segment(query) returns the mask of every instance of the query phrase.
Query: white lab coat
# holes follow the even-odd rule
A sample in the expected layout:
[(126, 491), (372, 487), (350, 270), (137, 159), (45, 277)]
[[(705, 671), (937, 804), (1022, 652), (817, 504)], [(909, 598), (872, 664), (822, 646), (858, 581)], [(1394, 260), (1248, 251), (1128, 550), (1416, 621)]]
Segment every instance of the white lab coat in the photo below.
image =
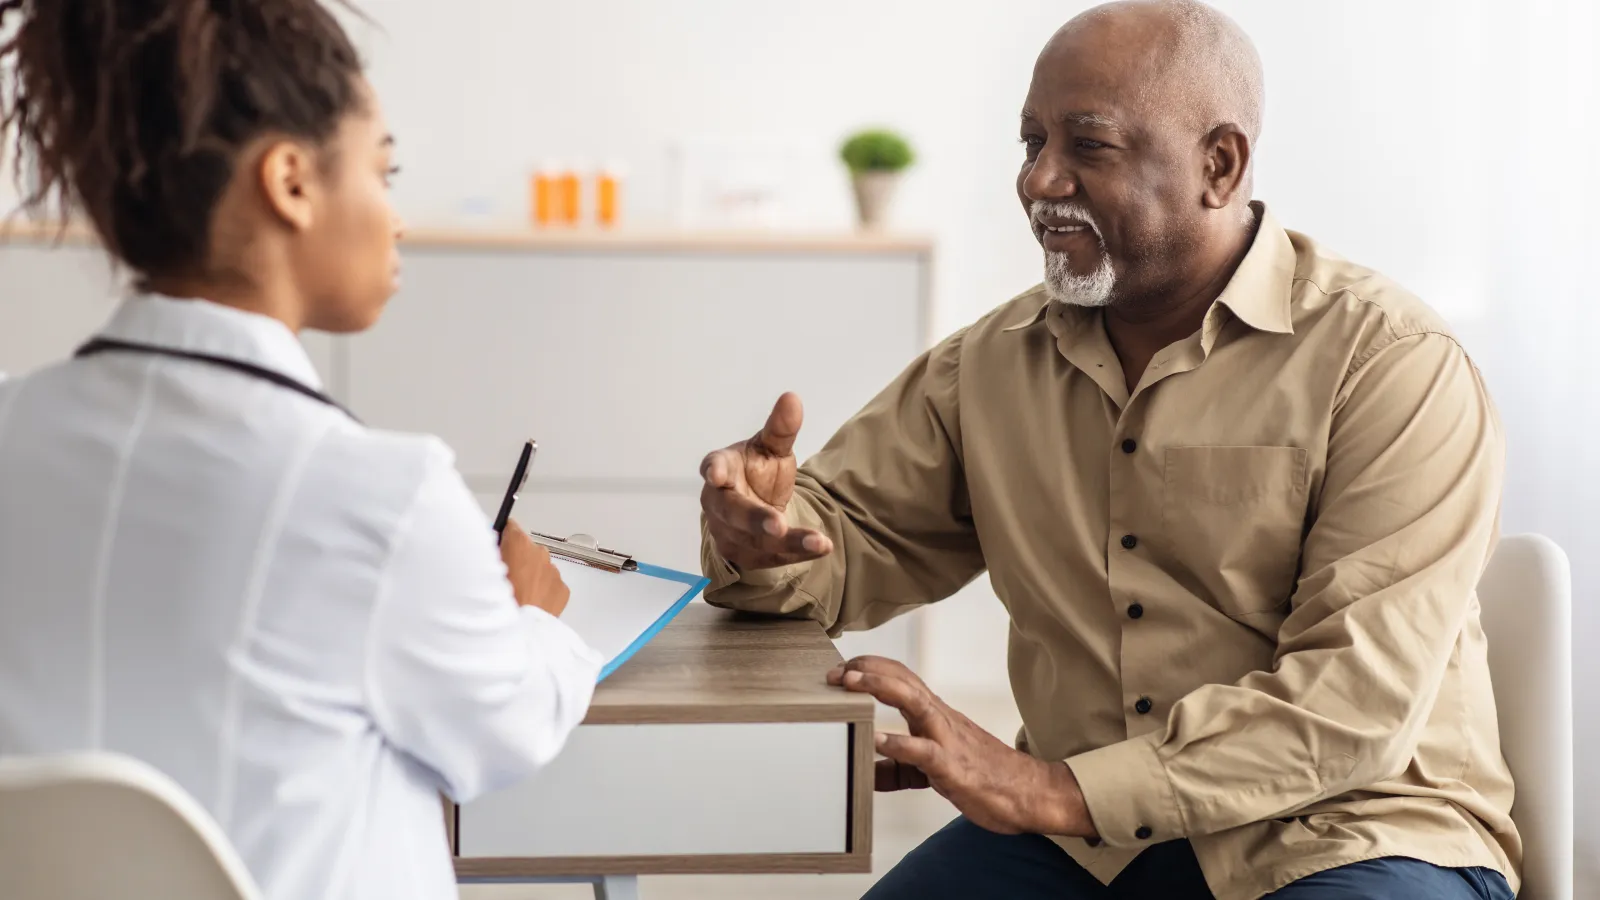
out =
[[(557, 618), (515, 604), (490, 528), (440, 440), (364, 428), (334, 408), (265, 381), (205, 363), (111, 352), (63, 363), (0, 383), (0, 755), (106, 748), (143, 759), (170, 775), (213, 813), (270, 899), (455, 897), (439, 792), (462, 800), (520, 780), (554, 757), (586, 710), (602, 660)], [(317, 388), (317, 375), (295, 336), (277, 321), (201, 301), (140, 297), (124, 302), (101, 336), (241, 359)]]

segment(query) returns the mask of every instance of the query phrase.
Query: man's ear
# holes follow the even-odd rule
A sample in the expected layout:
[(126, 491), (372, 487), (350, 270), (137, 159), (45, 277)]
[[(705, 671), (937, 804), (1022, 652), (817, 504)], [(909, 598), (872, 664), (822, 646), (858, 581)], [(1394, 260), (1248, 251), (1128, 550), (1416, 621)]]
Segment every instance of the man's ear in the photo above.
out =
[(257, 174), (260, 189), (269, 209), (286, 225), (298, 231), (309, 230), (314, 220), (314, 203), (317, 184), (317, 159), (313, 149), (294, 141), (282, 140), (269, 145), (260, 157)]
[(1237, 125), (1223, 124), (1214, 128), (1206, 138), (1206, 165), (1203, 203), (1209, 209), (1224, 209), (1231, 205), (1247, 187), (1249, 167), (1253, 151), (1249, 137)]

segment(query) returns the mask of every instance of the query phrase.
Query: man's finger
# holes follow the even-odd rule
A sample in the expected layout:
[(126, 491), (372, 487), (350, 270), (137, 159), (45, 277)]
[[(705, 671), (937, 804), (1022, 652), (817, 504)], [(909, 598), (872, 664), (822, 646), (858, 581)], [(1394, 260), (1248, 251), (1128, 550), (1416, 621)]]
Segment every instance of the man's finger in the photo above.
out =
[(872, 655), (862, 655), (851, 659), (841, 664), (842, 668), (870, 674), (886, 675), (906, 679), (921, 684), (921, 679), (903, 663), (893, 659)]
[(786, 548), (801, 536), (791, 529), (790, 536), (775, 543), (761, 535), (754, 535), (746, 530), (730, 525), (714, 516), (707, 515), (707, 528), (719, 555), (743, 569), (753, 570), (778, 568), (817, 559), (831, 551), (831, 544), (824, 539), (822, 552), (811, 551), (793, 552)]
[(865, 657), (851, 657), (834, 667), (827, 675), (827, 684), (841, 684), (837, 680), (849, 671), (864, 671), (871, 666), (877, 665), (877, 661), (886, 657), (872, 657), (872, 654)]
[(731, 510), (738, 505), (739, 493), (736, 489), (714, 487), (708, 479), (702, 488), (701, 499), (701, 506), (708, 523), (714, 526), (720, 526), (724, 529), (742, 532), (746, 531), (747, 519), (741, 514), (736, 514)]
[(738, 490), (712, 488), (709, 484), (702, 490), (702, 507), (709, 517), (718, 521), (731, 532), (741, 535), (739, 542), (786, 560), (788, 564), (817, 559), (832, 552), (832, 542), (827, 536), (815, 530), (789, 527), (784, 513)]
[(701, 507), (707, 515), (740, 532), (748, 532), (754, 535), (772, 535), (768, 522), (777, 522), (780, 534), (785, 524), (782, 512), (772, 508), (750, 492), (744, 485), (734, 484), (729, 487), (714, 487), (707, 478), (705, 487), (701, 487)]
[(882, 792), (923, 789), (930, 787), (930, 783), (925, 773), (915, 767), (903, 764), (891, 759), (878, 759), (875, 764), (875, 791)]
[(829, 674), (829, 683), (837, 685), (842, 683), (843, 674), (851, 671), (869, 674), (891, 675), (898, 677), (906, 677), (920, 684), (920, 679), (902, 664), (890, 659), (873, 655), (862, 655), (840, 662)]
[(935, 741), (917, 736), (883, 733), (877, 733), (875, 740), (875, 746), (878, 753), (900, 763), (914, 767), (926, 776), (938, 772), (941, 749)]
[(733, 530), (750, 534), (752, 540), (762, 539), (762, 545), (777, 549), (778, 543), (767, 544), (765, 539), (780, 537), (787, 531), (788, 527), (783, 513), (746, 492), (735, 488), (715, 488), (708, 483), (702, 494), (702, 505), (705, 512)]
[(831, 552), (833, 543), (826, 535), (811, 529), (789, 528), (782, 538), (783, 552), (799, 561), (819, 558)]
[(770, 456), (781, 458), (792, 455), (795, 441), (803, 424), (803, 407), (798, 395), (788, 391), (778, 399), (766, 423), (753, 441), (762, 450)]
[(702, 477), (709, 486), (716, 488), (730, 488), (735, 485), (740, 468), (737, 451), (730, 449), (724, 449), (710, 453), (703, 459), (700, 472)]
[(844, 672), (838, 683), (848, 690), (868, 693), (878, 700), (901, 711), (913, 729), (928, 728), (934, 712), (931, 695), (924, 687), (893, 676), (872, 674), (849, 670)]
[(755, 543), (747, 533), (730, 528), (724, 524), (713, 520), (708, 520), (708, 528), (718, 554), (733, 562), (742, 569), (751, 570), (775, 568), (788, 564), (781, 558)]

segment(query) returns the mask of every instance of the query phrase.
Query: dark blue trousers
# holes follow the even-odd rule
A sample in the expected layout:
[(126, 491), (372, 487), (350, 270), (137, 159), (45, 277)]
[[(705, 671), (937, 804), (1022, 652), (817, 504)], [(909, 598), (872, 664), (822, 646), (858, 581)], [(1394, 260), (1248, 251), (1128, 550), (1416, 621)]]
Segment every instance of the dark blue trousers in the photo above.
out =
[[(863, 900), (965, 900), (988, 897), (1029, 900), (1213, 900), (1188, 841), (1173, 841), (1148, 848), (1107, 887), (1101, 884), (1054, 843), (1039, 835), (1000, 836), (959, 817), (911, 852), (864, 896)], [(1272, 900), (1510, 900), (1513, 894), (1501, 874), (1487, 869), (1446, 869), (1408, 858), (1395, 857), (1356, 863), (1309, 876), (1269, 895)]]

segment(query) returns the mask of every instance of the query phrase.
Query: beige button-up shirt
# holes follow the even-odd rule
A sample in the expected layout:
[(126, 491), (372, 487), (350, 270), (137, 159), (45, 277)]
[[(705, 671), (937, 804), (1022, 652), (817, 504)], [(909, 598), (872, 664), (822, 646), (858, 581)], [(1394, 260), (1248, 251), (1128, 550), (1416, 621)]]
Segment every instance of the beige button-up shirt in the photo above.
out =
[(833, 632), (868, 627), (951, 594), (986, 569), (1011, 618), (1008, 670), (1024, 722), (1018, 745), (1041, 759), (1066, 761), (1077, 775), (1103, 843), (1059, 837), (1058, 844), (1107, 883), (1148, 844), (1188, 837), (1218, 900), (1250, 900), (1319, 870), (1382, 856), (1407, 856), (1440, 865), (1494, 867), (1516, 886), (1521, 842), (1509, 816), (1514, 786), (1502, 757), (1475, 586), (1495, 542), (1503, 466), (1503, 434), (1478, 372), (1437, 314), (1385, 277), (1335, 256), (1257, 207), (1262, 222), (1248, 255), (1195, 334), (1159, 352), (1131, 394), (1097, 311), (1054, 304), (1036, 287), (924, 354), (802, 467), (788, 519), (830, 535), (836, 551), (820, 562), (739, 575), (705, 542), (714, 605), (813, 617)]

